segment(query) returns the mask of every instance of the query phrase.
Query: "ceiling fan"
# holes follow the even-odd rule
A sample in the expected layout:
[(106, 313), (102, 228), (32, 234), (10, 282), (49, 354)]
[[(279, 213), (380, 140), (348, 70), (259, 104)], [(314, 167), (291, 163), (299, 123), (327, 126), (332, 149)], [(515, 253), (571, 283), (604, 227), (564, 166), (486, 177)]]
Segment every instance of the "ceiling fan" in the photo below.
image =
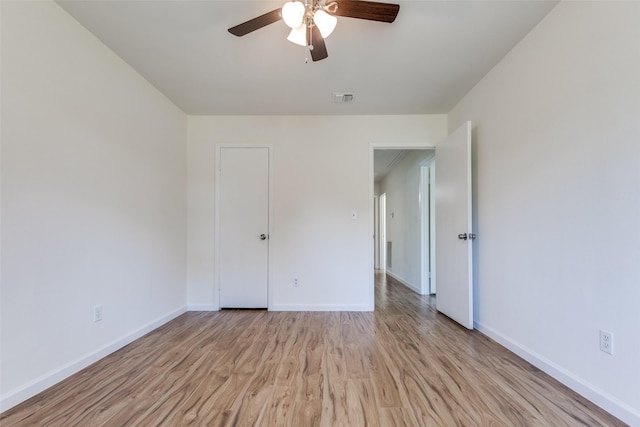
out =
[(324, 39), (330, 35), (337, 23), (337, 16), (391, 23), (395, 20), (399, 10), (399, 4), (383, 3), (360, 0), (302, 0), (286, 2), (283, 7), (269, 12), (250, 20), (228, 29), (230, 33), (239, 37), (243, 36), (282, 19), (292, 29), (287, 39), (292, 42), (308, 48), (313, 61), (318, 61), (328, 57), (327, 51)]

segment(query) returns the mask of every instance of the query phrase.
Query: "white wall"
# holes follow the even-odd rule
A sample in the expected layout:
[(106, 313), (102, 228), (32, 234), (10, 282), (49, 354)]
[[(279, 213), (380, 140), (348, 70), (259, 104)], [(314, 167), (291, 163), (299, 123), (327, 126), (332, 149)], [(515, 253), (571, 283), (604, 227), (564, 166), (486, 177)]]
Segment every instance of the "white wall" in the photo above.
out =
[[(188, 123), (188, 220), (185, 213), (187, 119), (182, 113), (53, 2), (0, 2), (2, 46), (1, 215), (1, 289), (0, 412), (185, 310), (185, 233), (188, 237), (188, 303), (191, 308), (216, 308), (213, 259), (216, 144), (270, 144), (273, 158), (271, 268), (271, 306), (280, 309), (370, 309), (371, 223), (370, 144), (403, 145), (416, 142), (435, 143), (446, 135), (446, 116), (349, 117), (190, 117)], [(640, 309), (640, 244), (640, 191), (640, 89), (637, 78), (640, 73), (640, 5), (636, 3), (563, 2), (449, 114), (451, 131), (469, 118), (475, 123), (475, 176), (477, 239), (476, 326), (631, 424), (640, 425)], [(597, 350), (599, 328), (615, 333), (615, 354), (611, 357)], [(104, 306), (104, 321), (91, 322), (91, 305)], [(290, 286), (293, 275), (300, 278), (300, 288)], [(349, 218), (354, 208), (360, 213), (357, 222)]]
[[(269, 144), (272, 149), (272, 212), (270, 238), (270, 308), (280, 310), (372, 310), (373, 228), (372, 209), (373, 177), (370, 173), (370, 146), (377, 144), (396, 146), (420, 143), (433, 145), (446, 134), (446, 115), (418, 116), (305, 116), (295, 117), (273, 116), (249, 117), (189, 117), (188, 156), (189, 167), (188, 222), (188, 303), (191, 308), (214, 309), (218, 306), (217, 295), (214, 291), (214, 264), (215, 166), (216, 144)], [(300, 287), (292, 287), (292, 277), (299, 277)], [(359, 212), (357, 221), (351, 219), (352, 210)]]
[[(475, 126), (475, 212), (477, 227), (476, 321), (477, 327), (632, 425), (640, 425), (640, 23), (640, 2), (562, 2), (453, 109), (448, 117), (451, 131), (470, 118)], [(599, 350), (599, 329), (614, 333), (614, 356), (609, 356)]]
[[(1, 353), (1, 411), (70, 374), (186, 309), (186, 116), (53, 2), (1, 2), (2, 72), (2, 170)], [(92, 305), (103, 304), (103, 322), (92, 322)]]
[(392, 267), (387, 269), (387, 273), (415, 291), (421, 293), (421, 219), (420, 196), (421, 167), (420, 163), (434, 152), (430, 150), (417, 150), (406, 155), (390, 172), (380, 183), (380, 191), (387, 194), (386, 233), (386, 240), (392, 242)]

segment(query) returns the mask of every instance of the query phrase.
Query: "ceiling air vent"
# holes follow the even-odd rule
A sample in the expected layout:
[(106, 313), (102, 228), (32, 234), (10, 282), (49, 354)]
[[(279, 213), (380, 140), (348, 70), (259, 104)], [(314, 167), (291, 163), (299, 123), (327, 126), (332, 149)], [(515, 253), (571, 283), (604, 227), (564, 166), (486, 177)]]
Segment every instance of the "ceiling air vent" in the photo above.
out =
[(336, 103), (349, 103), (353, 102), (354, 97), (353, 93), (342, 93), (334, 92), (333, 95), (333, 102)]

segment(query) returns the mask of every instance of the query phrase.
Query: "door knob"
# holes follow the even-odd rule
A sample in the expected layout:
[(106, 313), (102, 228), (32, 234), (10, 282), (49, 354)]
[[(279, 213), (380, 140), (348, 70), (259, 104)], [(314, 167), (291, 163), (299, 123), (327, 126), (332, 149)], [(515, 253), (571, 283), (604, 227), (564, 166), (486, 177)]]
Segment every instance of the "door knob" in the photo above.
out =
[(261, 234), (260, 236), (260, 240), (266, 240), (267, 237), (266, 234)]
[(476, 234), (472, 233), (466, 234), (468, 233), (462, 233), (458, 235), (458, 239), (465, 240), (470, 239), (468, 240), (472, 240), (476, 239)]

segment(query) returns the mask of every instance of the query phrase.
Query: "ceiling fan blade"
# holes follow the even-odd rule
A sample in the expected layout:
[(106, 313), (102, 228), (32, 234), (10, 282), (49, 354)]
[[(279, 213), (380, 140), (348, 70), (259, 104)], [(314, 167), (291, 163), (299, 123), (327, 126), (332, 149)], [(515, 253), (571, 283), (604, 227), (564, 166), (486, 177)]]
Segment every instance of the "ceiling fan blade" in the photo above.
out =
[(394, 22), (399, 10), (400, 6), (397, 4), (373, 2), (362, 0), (337, 0), (338, 7), (336, 11), (333, 15), (354, 18), (390, 23)]
[(324, 59), (328, 57), (328, 55), (326, 47), (325, 42), (317, 26), (313, 25), (311, 28), (307, 27), (307, 41), (313, 48), (309, 50), (313, 61), (318, 61)]
[(272, 11), (240, 24), (228, 29), (230, 33), (239, 37), (243, 36), (254, 31), (276, 22), (281, 19), (281, 9), (276, 9)]

